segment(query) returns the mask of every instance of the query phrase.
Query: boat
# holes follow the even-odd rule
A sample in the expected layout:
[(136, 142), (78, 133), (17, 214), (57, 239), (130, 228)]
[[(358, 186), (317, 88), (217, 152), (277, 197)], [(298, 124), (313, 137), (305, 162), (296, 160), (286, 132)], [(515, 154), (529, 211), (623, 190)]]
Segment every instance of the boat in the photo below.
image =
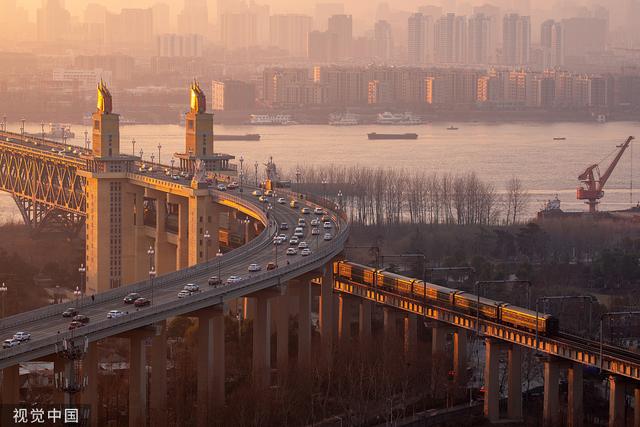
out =
[(387, 125), (412, 125), (423, 124), (423, 121), (421, 117), (417, 116), (410, 112), (400, 113), (394, 114), (390, 112), (386, 112), (382, 113), (379, 113), (376, 120), (376, 124)]
[(358, 125), (359, 121), (357, 116), (351, 113), (341, 114), (334, 113), (329, 116), (329, 125), (334, 126), (351, 126)]
[(281, 114), (277, 114), (273, 115), (269, 114), (263, 114), (259, 115), (252, 114), (250, 117), (249, 124), (254, 125), (290, 125), (297, 124), (297, 122), (293, 121), (291, 115)]
[(447, 130), (458, 130), (458, 127), (453, 126), (449, 126), (448, 128), (447, 126)]
[(259, 141), (261, 137), (260, 134), (256, 134), (234, 135), (228, 135), (214, 134), (214, 140), (217, 141)]
[(418, 134), (414, 133), (390, 134), (381, 134), (374, 132), (367, 134), (369, 140), (414, 140), (418, 138)]
[(566, 140), (566, 137), (554, 137), (553, 140), (556, 141), (562, 141)]
[(67, 124), (53, 123), (49, 123), (49, 131), (47, 132), (29, 133), (28, 135), (35, 137), (42, 137), (52, 139), (63, 139), (63, 140), (75, 138), (75, 133), (71, 131), (71, 125)]

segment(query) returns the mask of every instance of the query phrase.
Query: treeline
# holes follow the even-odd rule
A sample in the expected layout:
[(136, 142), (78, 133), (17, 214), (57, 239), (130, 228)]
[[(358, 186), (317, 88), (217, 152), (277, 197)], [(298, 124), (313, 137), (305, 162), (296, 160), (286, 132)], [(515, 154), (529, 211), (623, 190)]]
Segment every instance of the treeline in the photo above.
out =
[(520, 180), (514, 177), (505, 183), (504, 191), (500, 192), (492, 185), (479, 179), (475, 173), (458, 174), (421, 171), (408, 172), (398, 169), (373, 168), (360, 166), (298, 166), (284, 175), (292, 181), (294, 189), (316, 193), (334, 201), (342, 206), (353, 223), (365, 225), (388, 225), (405, 223), (416, 224), (505, 225), (519, 222), (525, 218), (529, 198)]

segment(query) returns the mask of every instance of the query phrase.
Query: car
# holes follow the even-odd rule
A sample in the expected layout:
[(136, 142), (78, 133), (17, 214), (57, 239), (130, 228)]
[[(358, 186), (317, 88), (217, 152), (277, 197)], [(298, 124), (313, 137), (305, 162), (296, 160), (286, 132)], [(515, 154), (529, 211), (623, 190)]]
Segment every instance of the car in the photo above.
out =
[(71, 330), (84, 326), (84, 324), (78, 321), (73, 321), (69, 324), (68, 329)]
[(263, 194), (261, 190), (254, 190), (252, 193), (252, 195), (258, 197), (263, 196)]
[(274, 262), (269, 262), (267, 265), (266, 269), (269, 270), (273, 270), (277, 268), (278, 267), (276, 263)]
[(151, 302), (149, 299), (141, 297), (141, 298), (136, 299), (134, 303), (135, 307), (142, 307), (147, 306), (151, 304)]
[(324, 210), (322, 208), (318, 207), (317, 206), (314, 210), (314, 214), (318, 215), (322, 215), (324, 214)]
[(298, 248), (300, 249), (304, 249), (309, 247), (308, 246), (307, 242), (303, 241), (302, 241), (298, 244)]
[(286, 199), (285, 199), (281, 197), (277, 199), (277, 203), (281, 204), (285, 204), (286, 203)]
[(313, 228), (311, 232), (312, 235), (318, 235), (320, 234), (320, 230), (317, 228)]
[(308, 208), (305, 207), (301, 209), (301, 213), (305, 215), (307, 215), (311, 213), (311, 210)]
[(223, 184), (218, 184), (217, 186), (217, 190), (222, 191), (226, 191), (227, 189), (227, 187)]
[(298, 221), (298, 227), (306, 227), (306, 222), (304, 218), (299, 218)]
[(321, 221), (324, 222), (330, 221), (331, 219), (328, 215), (324, 215), (321, 217)]
[(257, 264), (253, 263), (249, 265), (248, 270), (248, 271), (252, 272), (256, 272), (261, 270), (261, 266)]
[(316, 218), (312, 220), (310, 224), (315, 227), (316, 226), (320, 225), (320, 220)]
[(288, 223), (282, 223), (280, 226), (280, 230), (287, 230), (289, 228)]
[(307, 256), (311, 255), (311, 250), (308, 248), (306, 248), (301, 251), (301, 256)]
[(200, 291), (200, 287), (199, 286), (195, 284), (189, 283), (183, 287), (183, 290), (185, 290), (192, 293), (195, 293)]
[(178, 298), (183, 298), (191, 295), (192, 293), (188, 291), (183, 289), (184, 290), (179, 291), (179, 293), (177, 295)]
[(217, 287), (222, 285), (222, 281), (220, 277), (216, 276), (213, 276), (208, 279), (208, 285), (211, 286)]
[(178, 175), (172, 175), (171, 179), (172, 178), (175, 181), (179, 180), (182, 178)]
[(126, 296), (125, 296), (123, 300), (125, 304), (133, 304), (141, 296), (137, 293), (131, 293)]
[(297, 255), (297, 249), (292, 247), (291, 247), (287, 249), (286, 254), (287, 255), (291, 256), (292, 255)]
[(289, 244), (292, 245), (297, 245), (299, 242), (299, 240), (297, 236), (294, 236), (290, 239)]
[(332, 226), (331, 222), (327, 221), (323, 223), (323, 228), (326, 229), (331, 229), (332, 227)]
[(110, 310), (107, 314), (107, 318), (109, 319), (113, 319), (121, 317), (125, 315), (125, 313), (119, 310)]
[(281, 245), (284, 241), (286, 239), (282, 239), (280, 236), (276, 236), (273, 240), (273, 244), (276, 245)]
[(329, 241), (332, 240), (332, 235), (329, 233), (325, 233), (323, 238), (325, 241)]
[(78, 314), (78, 310), (76, 308), (72, 307), (71, 307), (69, 308), (68, 308), (62, 312), (62, 317), (69, 318), (69, 317), (73, 317)]
[(31, 338), (31, 334), (30, 334), (27, 332), (22, 332), (22, 331), (14, 334), (13, 339), (14, 339), (21, 342), (26, 341), (27, 341)]
[(236, 182), (232, 182), (227, 185), (227, 189), (230, 190), (237, 189), (239, 186), (240, 185)]
[(304, 231), (301, 229), (296, 229), (295, 233), (294, 231), (294, 236), (299, 238), (304, 236)]
[(295, 200), (291, 200), (290, 203), (290, 207), (295, 209), (296, 208), (298, 207), (298, 202)]
[(264, 196), (260, 196), (258, 200), (263, 203), (269, 203), (270, 199), (268, 197)]
[(283, 240), (286, 240), (287, 239), (287, 235), (284, 233), (282, 233), (278, 235), (278, 239), (279, 238)]
[(85, 324), (89, 323), (90, 319), (88, 316), (80, 314), (79, 314), (75, 316), (74, 315), (73, 320)]
[(229, 276), (227, 280), (227, 284), (231, 284), (238, 283), (242, 281), (242, 277), (241, 276), (237, 276), (234, 275), (230, 276)]
[(10, 339), (5, 339), (3, 342), (2, 347), (3, 349), (7, 348), (11, 348), (16, 346), (20, 344), (20, 341), (12, 338)]
[(269, 196), (270, 197), (274, 196), (274, 194), (273, 190), (266, 190), (264, 194), (265, 196)]

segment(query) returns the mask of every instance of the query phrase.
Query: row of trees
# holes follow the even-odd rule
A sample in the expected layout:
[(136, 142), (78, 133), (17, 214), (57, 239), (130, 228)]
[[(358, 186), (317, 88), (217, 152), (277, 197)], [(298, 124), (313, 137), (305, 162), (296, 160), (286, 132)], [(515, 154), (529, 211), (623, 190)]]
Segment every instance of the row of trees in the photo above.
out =
[(294, 189), (314, 192), (341, 204), (353, 223), (365, 225), (386, 225), (406, 223), (415, 224), (456, 224), (465, 225), (478, 224), (489, 225), (518, 223), (525, 218), (529, 197), (520, 180), (514, 177), (506, 183), (504, 191), (498, 191), (493, 185), (483, 181), (474, 173), (459, 174), (416, 171), (411, 173), (397, 169), (372, 168), (360, 166), (300, 166), (286, 175), (293, 183)]

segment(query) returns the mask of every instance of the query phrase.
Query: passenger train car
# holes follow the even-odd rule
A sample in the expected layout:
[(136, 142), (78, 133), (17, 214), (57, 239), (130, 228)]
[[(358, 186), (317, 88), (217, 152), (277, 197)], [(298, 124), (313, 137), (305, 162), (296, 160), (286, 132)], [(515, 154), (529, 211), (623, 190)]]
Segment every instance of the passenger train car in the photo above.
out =
[[(334, 264), (334, 274), (338, 280), (344, 279), (358, 283), (364, 283), (380, 290), (404, 295), (427, 305), (432, 304), (448, 307), (453, 310), (475, 316), (479, 313), (482, 318), (498, 322), (532, 332), (536, 331), (536, 313), (528, 309), (482, 297), (461, 291), (383, 271), (368, 266), (340, 261)], [(548, 314), (538, 313), (538, 332), (543, 335), (553, 335), (557, 333), (559, 328), (558, 318)]]

